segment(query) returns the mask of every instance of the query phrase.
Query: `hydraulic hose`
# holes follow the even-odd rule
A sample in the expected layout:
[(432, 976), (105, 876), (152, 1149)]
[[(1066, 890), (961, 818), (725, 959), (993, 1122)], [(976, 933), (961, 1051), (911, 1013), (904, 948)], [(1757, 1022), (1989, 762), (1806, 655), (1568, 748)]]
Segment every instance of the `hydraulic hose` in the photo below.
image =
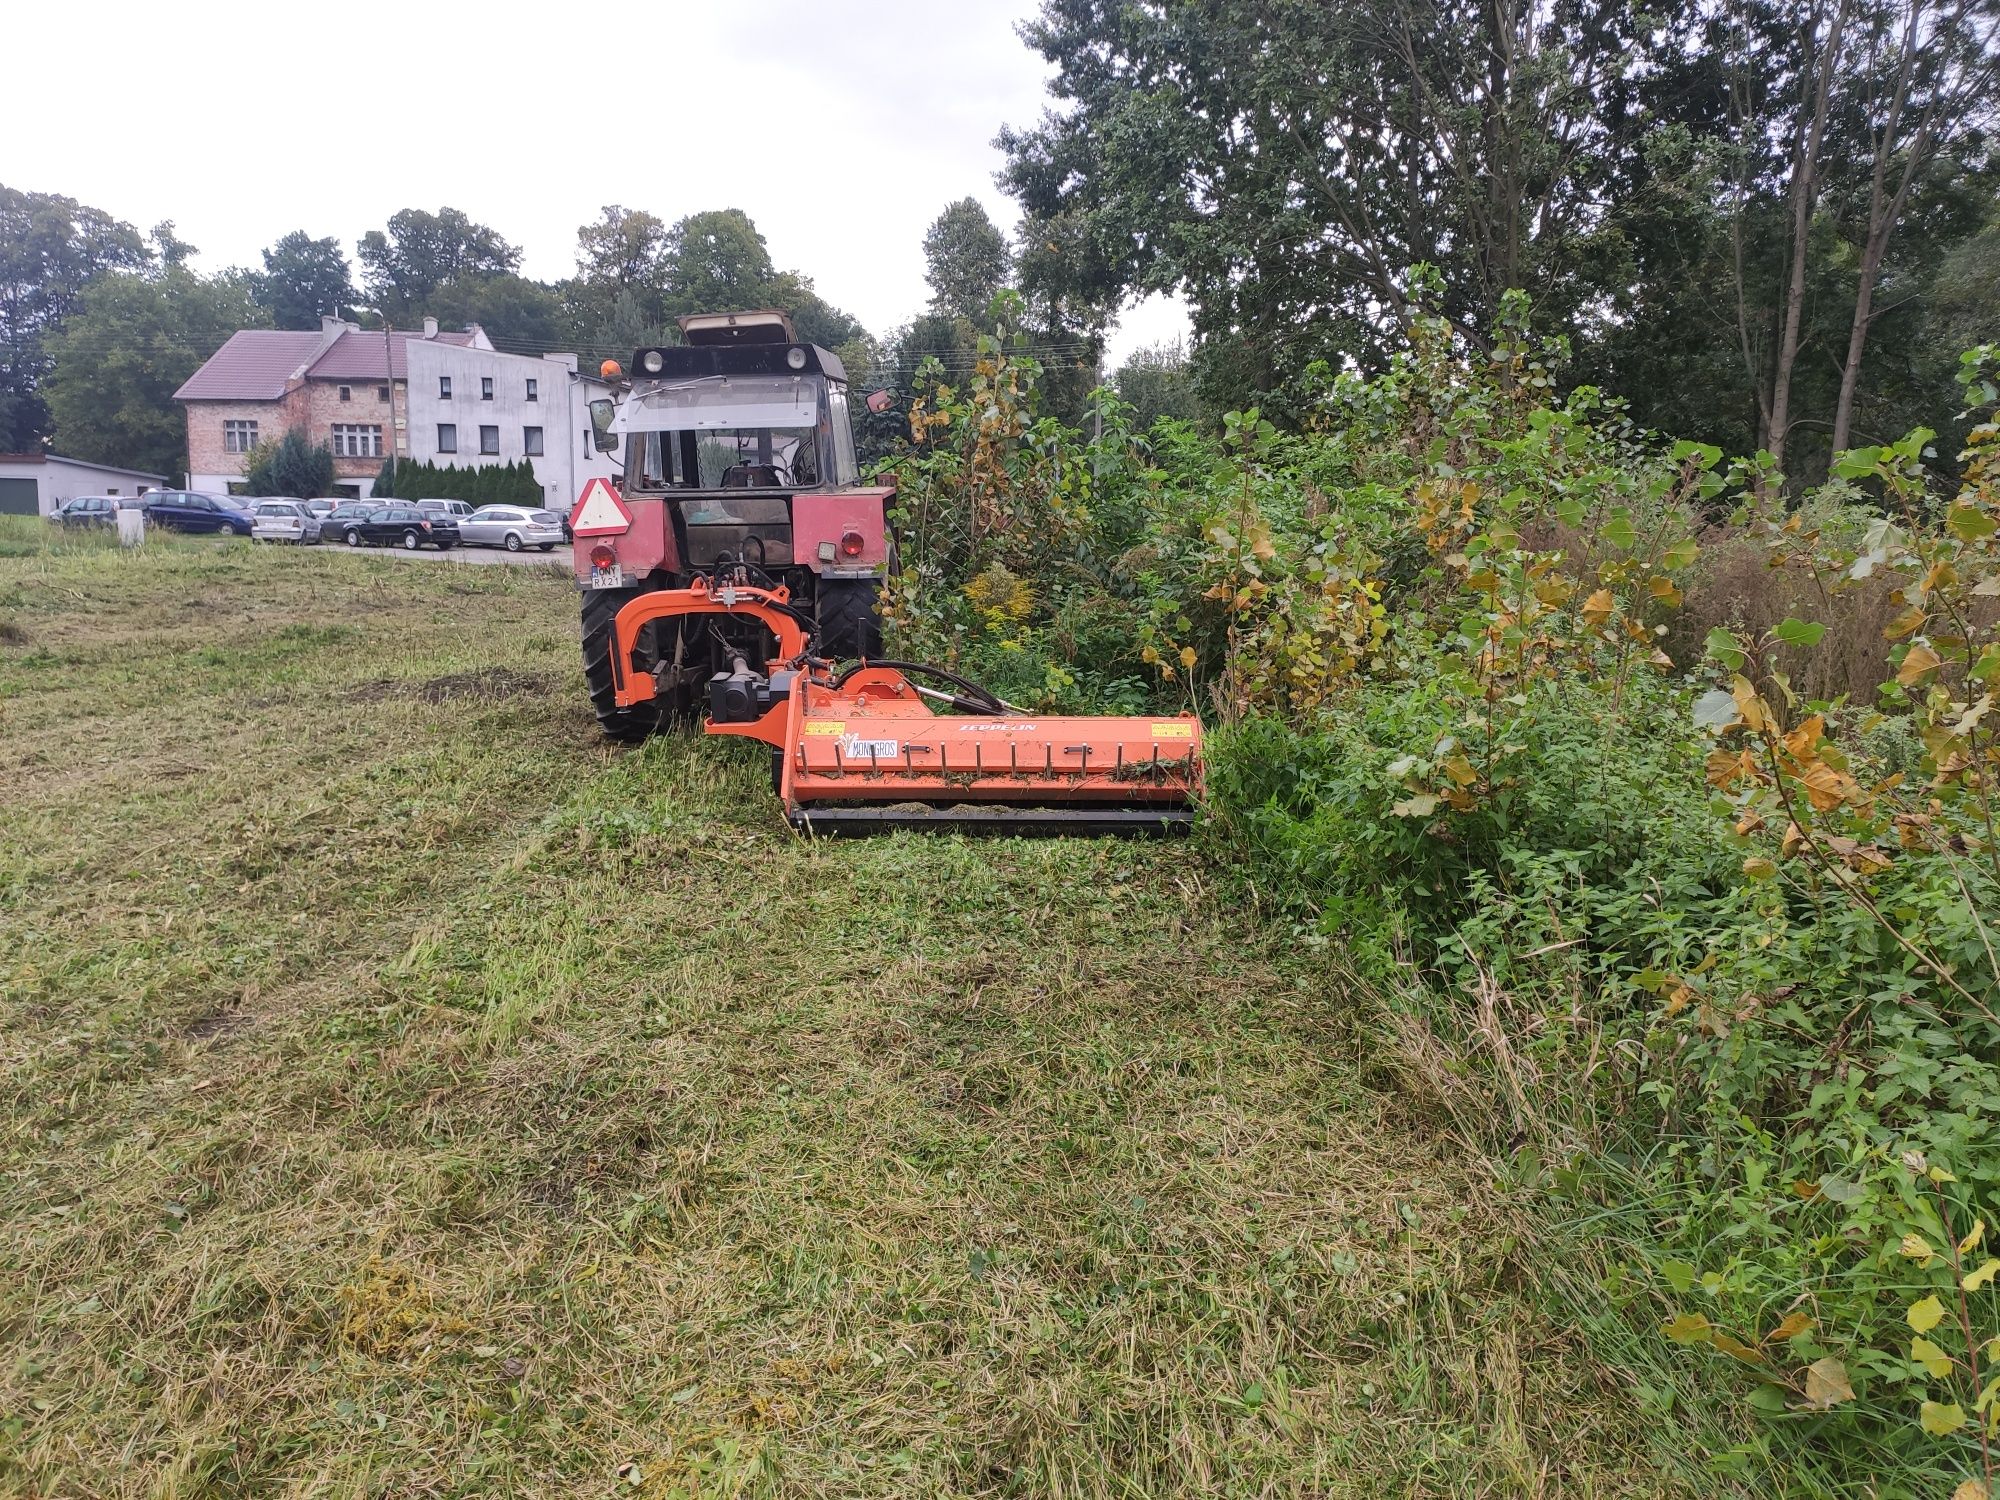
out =
[(972, 707), (998, 715), (1018, 711), (984, 687), (948, 669), (932, 664), (877, 658), (849, 668), (833, 680), (833, 688), (839, 689), (856, 673), (867, 667), (880, 667), (911, 674), (927, 676), (948, 683), (958, 690)]

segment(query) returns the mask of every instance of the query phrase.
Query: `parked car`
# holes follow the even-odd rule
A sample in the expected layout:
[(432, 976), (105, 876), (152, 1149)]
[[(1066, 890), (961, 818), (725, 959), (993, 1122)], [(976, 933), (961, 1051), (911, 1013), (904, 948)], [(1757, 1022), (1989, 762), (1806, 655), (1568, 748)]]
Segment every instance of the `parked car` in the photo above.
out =
[(67, 526), (114, 525), (118, 511), (143, 508), (144, 501), (139, 496), (82, 496), (71, 499), (50, 514), (48, 518), (51, 522)]
[(307, 502), (288, 498), (262, 498), (254, 502), (252, 538), (259, 541), (310, 544), (321, 541), (322, 524), (319, 518), (311, 513)]
[(460, 539), (467, 545), (501, 546), (512, 553), (529, 546), (538, 547), (545, 552), (550, 551), (564, 539), (561, 517), (550, 511), (510, 505), (488, 505), (477, 510), (459, 521)]
[(322, 520), (332, 512), (341, 502), (334, 498), (312, 498), (303, 502), (314, 517)]
[(416, 502), (419, 509), (434, 516), (440, 516), (462, 526), (464, 520), (473, 513), (474, 507), (465, 501), (442, 499), (421, 499)]
[(145, 498), (144, 512), (149, 523), (185, 532), (230, 534), (248, 537), (252, 529), (252, 517), (237, 498), (180, 490), (151, 491)]
[(366, 517), (340, 522), (340, 533), (348, 546), (394, 544), (413, 551), (425, 545), (432, 545), (443, 551), (456, 546), (460, 540), (458, 527), (450, 520), (430, 515), (408, 502), (377, 504)]
[(346, 527), (350, 524), (364, 520), (388, 502), (378, 501), (344, 499), (335, 503), (332, 509), (320, 517), (323, 536), (329, 538), (340, 537), (344, 539)]

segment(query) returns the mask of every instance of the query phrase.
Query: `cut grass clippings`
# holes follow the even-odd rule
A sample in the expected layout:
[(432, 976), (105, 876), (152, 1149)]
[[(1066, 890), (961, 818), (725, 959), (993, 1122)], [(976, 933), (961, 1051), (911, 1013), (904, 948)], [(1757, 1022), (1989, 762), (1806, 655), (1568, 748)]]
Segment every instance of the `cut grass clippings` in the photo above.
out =
[(1542, 1309), (1520, 1217), (1424, 1101), (1401, 1088), (1329, 965), (1253, 929), (1184, 845), (911, 837), (812, 844), (786, 830), (755, 748), (679, 734), (627, 753), (599, 739), (582, 692), (571, 585), (549, 573), (171, 541), (128, 553), (79, 541), (52, 549), (20, 526), (0, 535), (0, 1346), (0, 1486), (20, 1495), (1642, 1495), (1690, 1491), (1661, 1476), (1670, 1443)]

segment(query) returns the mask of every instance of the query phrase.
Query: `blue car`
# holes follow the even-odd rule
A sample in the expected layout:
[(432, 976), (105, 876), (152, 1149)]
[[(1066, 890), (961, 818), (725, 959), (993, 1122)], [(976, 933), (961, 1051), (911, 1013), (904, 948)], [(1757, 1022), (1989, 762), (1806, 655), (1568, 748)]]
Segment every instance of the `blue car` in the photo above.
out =
[(233, 534), (247, 537), (252, 533), (253, 519), (248, 509), (232, 497), (177, 490), (161, 490), (148, 494), (145, 512), (148, 523), (184, 532)]

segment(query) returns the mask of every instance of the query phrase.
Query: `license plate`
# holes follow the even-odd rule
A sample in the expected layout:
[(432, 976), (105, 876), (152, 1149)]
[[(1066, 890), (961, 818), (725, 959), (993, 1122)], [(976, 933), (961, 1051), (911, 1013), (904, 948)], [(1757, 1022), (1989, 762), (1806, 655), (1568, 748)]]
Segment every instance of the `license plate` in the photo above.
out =
[(594, 569), (591, 576), (591, 588), (596, 589), (610, 589), (623, 587), (624, 581), (621, 566), (615, 565), (609, 568)]

